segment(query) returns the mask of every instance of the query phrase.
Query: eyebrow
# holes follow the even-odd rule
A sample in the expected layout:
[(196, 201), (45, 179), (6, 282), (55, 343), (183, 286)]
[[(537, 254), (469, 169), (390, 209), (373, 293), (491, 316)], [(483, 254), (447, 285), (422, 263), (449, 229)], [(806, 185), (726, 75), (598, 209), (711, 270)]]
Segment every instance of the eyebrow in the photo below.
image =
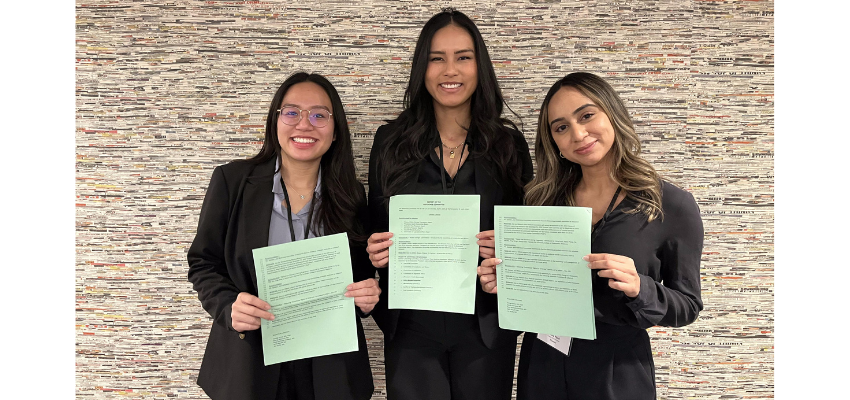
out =
[(327, 107), (322, 105), (318, 105), (312, 106), (306, 109), (302, 109), (302, 107), (298, 105), (289, 103), (285, 104), (282, 104), (280, 107), (281, 109), (285, 107), (295, 107), (304, 110), (309, 110), (315, 108), (319, 108), (324, 109), (330, 112), (331, 110)]
[[(586, 104), (581, 106), (576, 109), (572, 114), (575, 115), (587, 107), (596, 106), (596, 105), (592, 103), (588, 103)], [(549, 123), (550, 127), (556, 123), (561, 121), (565, 119), (564, 117), (559, 117)]]
[[(471, 49), (464, 49), (456, 51), (455, 50), (454, 54), (467, 53), (473, 53), (474, 55), (474, 51)], [(447, 53), (444, 51), (430, 51), (429, 54), (437, 54), (444, 55)]]

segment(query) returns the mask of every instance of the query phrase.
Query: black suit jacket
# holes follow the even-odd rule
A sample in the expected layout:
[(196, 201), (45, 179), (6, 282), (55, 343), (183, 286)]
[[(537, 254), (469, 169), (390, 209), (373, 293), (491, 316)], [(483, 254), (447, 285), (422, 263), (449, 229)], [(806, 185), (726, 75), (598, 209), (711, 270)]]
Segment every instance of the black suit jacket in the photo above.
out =
[[(480, 158), (470, 157), (470, 161), (474, 163), (475, 171), (475, 192), (480, 195), (480, 231), (490, 230), (494, 228), (494, 205), (521, 205), (523, 201), (523, 191), (515, 192), (506, 189), (511, 183), (499, 178), (497, 167)], [(380, 127), (376, 132), (371, 150), (369, 169), (369, 219), (371, 232), (388, 232), (388, 212), (380, 177), (380, 155), (387, 137), (393, 128), (390, 124)], [(475, 313), (478, 317), (481, 336), (485, 345), (489, 348), (515, 341), (519, 332), (498, 328), (497, 304), (496, 295), (484, 292), (476, 283)], [(399, 309), (388, 309), (389, 282), (388, 271), (391, 266), (385, 268), (377, 268), (380, 278), (379, 284), (382, 290), (380, 300), (373, 311), (372, 316), (384, 334), (386, 342), (392, 340), (398, 321)], [(511, 138), (515, 143), (518, 158), (522, 169), (521, 178), (524, 185), (533, 178), (533, 167), (527, 142), (519, 131), (508, 129)], [(399, 194), (414, 194), (418, 177), (417, 173)]]
[[(197, 382), (212, 399), (259, 399), (274, 398), (280, 380), (280, 364), (264, 366), (260, 330), (248, 331), (242, 335), (232, 329), (231, 306), (240, 292), (258, 295), (255, 270), (251, 250), (268, 245), (270, 219), (274, 197), (272, 192), (275, 163), (274, 159), (261, 164), (254, 164), (243, 160), (231, 162), (215, 169), (203, 203), (196, 236), (188, 252), (189, 277), (204, 308), (214, 319)], [(362, 325), (359, 319), (352, 315), (357, 321), (359, 351), (312, 358), (312, 370), (316, 399), (369, 399), (373, 392), (373, 383)], [(363, 247), (351, 246), (354, 278), (357, 282), (375, 275)]]

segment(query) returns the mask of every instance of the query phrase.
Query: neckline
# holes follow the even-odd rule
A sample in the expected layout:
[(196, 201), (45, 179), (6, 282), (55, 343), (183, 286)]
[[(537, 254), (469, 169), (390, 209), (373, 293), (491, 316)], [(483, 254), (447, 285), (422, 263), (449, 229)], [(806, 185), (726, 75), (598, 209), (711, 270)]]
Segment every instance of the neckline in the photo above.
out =
[[(616, 209), (615, 205), (622, 189), (622, 187), (618, 186), (602, 218), (592, 225), (591, 238), (591, 245), (599, 234), (599, 233), (605, 225), (606, 221), (610, 218), (612, 212)], [(622, 202), (620, 200), (620, 205)]]

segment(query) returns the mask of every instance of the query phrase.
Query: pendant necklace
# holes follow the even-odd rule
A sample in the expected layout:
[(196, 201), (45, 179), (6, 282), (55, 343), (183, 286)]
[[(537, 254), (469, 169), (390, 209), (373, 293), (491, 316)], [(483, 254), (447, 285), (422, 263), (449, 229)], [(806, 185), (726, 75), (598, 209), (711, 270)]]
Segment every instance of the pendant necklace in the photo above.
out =
[(449, 157), (450, 159), (454, 159), (455, 157), (455, 150), (465, 143), (465, 141), (458, 145), (454, 147), (450, 147), (443, 142), (441, 140), (442, 145), (446, 147), (446, 148), (450, 150), (450, 154)]
[[(295, 189), (292, 189), (294, 193), (301, 197), (301, 199), (305, 199), (306, 198), (305, 195), (302, 195), (296, 191), (293, 190)], [(287, 185), (286, 185), (287, 187), (289, 186)]]

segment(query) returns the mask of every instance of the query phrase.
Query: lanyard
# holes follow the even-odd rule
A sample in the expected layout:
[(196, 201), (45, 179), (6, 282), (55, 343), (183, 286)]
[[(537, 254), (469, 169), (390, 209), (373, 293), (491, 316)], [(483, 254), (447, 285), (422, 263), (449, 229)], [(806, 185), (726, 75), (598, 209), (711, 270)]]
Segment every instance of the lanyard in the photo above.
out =
[(592, 229), (591, 236), (591, 244), (598, 235), (605, 223), (615, 204), (619, 194), (621, 190), (621, 187), (618, 187), (602, 219), (595, 224)]
[[(445, 194), (454, 194), (455, 189), (457, 185), (453, 184), (450, 193), (447, 187), (446, 178), (446, 172), (443, 160), (443, 145), (441, 140), (439, 140), (439, 134), (438, 136), (439, 145), (440, 151), (439, 155), (441, 176), (443, 192)], [(463, 154), (465, 150), (467, 144), (465, 139), (460, 153), (460, 157), (458, 161), (458, 172), (459, 170), (460, 164), (463, 159)], [(457, 170), (456, 172), (455, 178), (457, 178)]]
[[(284, 195), (285, 201), (288, 214), (288, 223), (291, 236), (291, 241), (295, 243), (296, 239), (295, 232), (292, 220), (293, 218), (290, 201), (288, 195), (288, 191), (282, 178), (282, 174), (281, 173), (280, 182)], [(312, 220), (315, 202), (315, 196), (310, 200), (310, 209), (308, 215), (307, 223), (304, 230), (304, 239), (308, 238), (309, 231)]]

